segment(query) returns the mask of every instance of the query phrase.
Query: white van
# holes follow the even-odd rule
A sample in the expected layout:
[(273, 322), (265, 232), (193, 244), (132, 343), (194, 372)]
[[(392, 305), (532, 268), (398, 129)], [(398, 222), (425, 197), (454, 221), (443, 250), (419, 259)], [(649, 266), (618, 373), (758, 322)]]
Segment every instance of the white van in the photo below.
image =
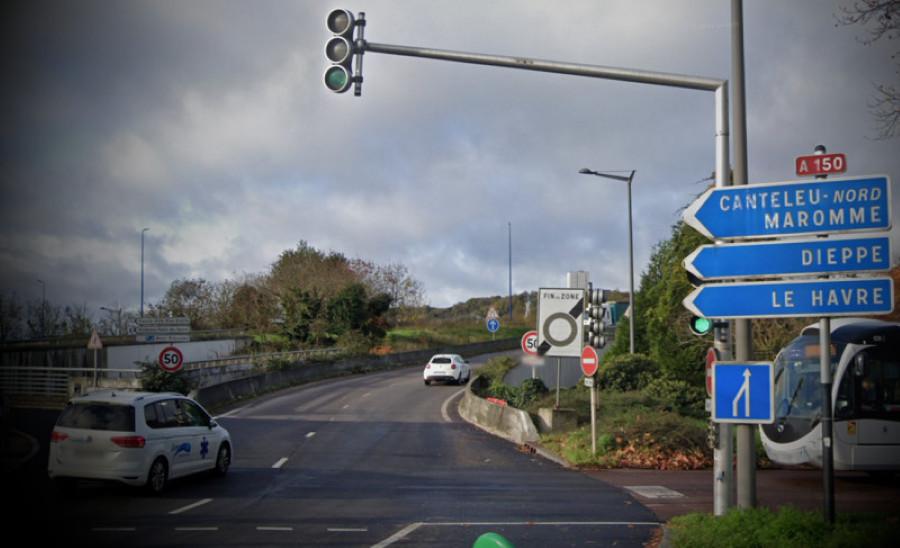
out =
[(61, 413), (51, 435), (48, 468), (48, 475), (63, 486), (78, 478), (115, 481), (136, 486), (145, 486), (153, 493), (162, 493), (169, 479), (209, 470), (221, 476), (226, 475), (233, 457), (230, 435), (194, 400), (175, 393), (153, 393), (122, 390), (104, 390), (71, 399)]

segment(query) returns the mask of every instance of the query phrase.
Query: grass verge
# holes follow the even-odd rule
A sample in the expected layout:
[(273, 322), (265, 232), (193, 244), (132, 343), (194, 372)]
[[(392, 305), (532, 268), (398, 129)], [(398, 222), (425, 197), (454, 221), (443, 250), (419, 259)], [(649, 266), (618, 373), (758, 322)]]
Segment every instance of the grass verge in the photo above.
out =
[(896, 546), (896, 532), (899, 518), (875, 514), (838, 514), (835, 524), (826, 524), (820, 512), (807, 512), (786, 506), (774, 511), (765, 508), (747, 509), (735, 509), (720, 517), (700, 512), (674, 518), (669, 522), (670, 539), (672, 547), (717, 547), (725, 545), (735, 548), (743, 548), (775, 546), (806, 547), (849, 547), (864, 546), (869, 547)]
[[(560, 392), (560, 407), (575, 409), (579, 426), (575, 431), (542, 435), (541, 443), (576, 466), (608, 468), (615, 467), (667, 469), (702, 469), (712, 465), (712, 454), (707, 445), (707, 423), (703, 420), (684, 416), (663, 408), (657, 400), (638, 391), (624, 392), (610, 390), (600, 391), (597, 415), (597, 455), (591, 453), (590, 410), (590, 395), (586, 388), (581, 386)], [(555, 395), (552, 390), (548, 395), (528, 405), (526, 410), (534, 415), (540, 407), (554, 407)]]

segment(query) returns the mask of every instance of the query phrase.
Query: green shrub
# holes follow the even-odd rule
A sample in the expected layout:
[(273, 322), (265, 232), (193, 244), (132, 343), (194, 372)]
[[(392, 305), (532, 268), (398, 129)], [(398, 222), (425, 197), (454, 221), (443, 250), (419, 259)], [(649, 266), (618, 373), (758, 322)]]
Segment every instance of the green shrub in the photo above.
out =
[(615, 357), (602, 365), (598, 378), (601, 388), (623, 391), (637, 390), (641, 389), (648, 384), (650, 380), (659, 374), (659, 366), (645, 354), (623, 354)]
[(643, 389), (644, 394), (656, 399), (663, 409), (676, 412), (683, 415), (701, 418), (706, 417), (705, 404), (706, 394), (704, 386), (696, 386), (684, 381), (663, 376), (651, 379)]
[(140, 378), (142, 389), (151, 392), (175, 392), (186, 395), (190, 392), (192, 385), (183, 369), (172, 374), (161, 369), (157, 363), (153, 362), (147, 362), (142, 365)]

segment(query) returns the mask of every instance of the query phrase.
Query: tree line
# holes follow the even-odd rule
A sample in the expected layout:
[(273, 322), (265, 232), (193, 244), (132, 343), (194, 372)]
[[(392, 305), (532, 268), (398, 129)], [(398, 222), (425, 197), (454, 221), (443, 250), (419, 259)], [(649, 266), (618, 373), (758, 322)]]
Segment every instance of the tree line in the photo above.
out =
[[(189, 317), (192, 331), (239, 329), (278, 336), (292, 345), (331, 345), (346, 342), (360, 343), (383, 337), (388, 326), (386, 316), (389, 311), (400, 317), (424, 304), (424, 286), (400, 263), (379, 265), (367, 260), (347, 258), (343, 253), (321, 251), (301, 240), (295, 248), (283, 251), (266, 272), (213, 282), (200, 278), (175, 279), (160, 301), (149, 305), (144, 315), (154, 317)], [(102, 307), (100, 318), (95, 320), (86, 305), (61, 307), (42, 301), (20, 302), (14, 295), (0, 294), (0, 342), (28, 339), (89, 335), (94, 327), (103, 335), (122, 335), (133, 333), (138, 315), (132, 311)]]

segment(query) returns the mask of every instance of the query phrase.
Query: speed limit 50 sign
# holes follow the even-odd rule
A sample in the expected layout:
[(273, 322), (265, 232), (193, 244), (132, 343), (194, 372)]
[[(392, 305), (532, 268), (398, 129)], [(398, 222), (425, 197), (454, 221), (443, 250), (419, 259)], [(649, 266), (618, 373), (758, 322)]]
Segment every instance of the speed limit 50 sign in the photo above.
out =
[(161, 351), (158, 358), (158, 361), (160, 368), (167, 372), (173, 373), (179, 371), (183, 366), (183, 354), (176, 346), (168, 346)]

